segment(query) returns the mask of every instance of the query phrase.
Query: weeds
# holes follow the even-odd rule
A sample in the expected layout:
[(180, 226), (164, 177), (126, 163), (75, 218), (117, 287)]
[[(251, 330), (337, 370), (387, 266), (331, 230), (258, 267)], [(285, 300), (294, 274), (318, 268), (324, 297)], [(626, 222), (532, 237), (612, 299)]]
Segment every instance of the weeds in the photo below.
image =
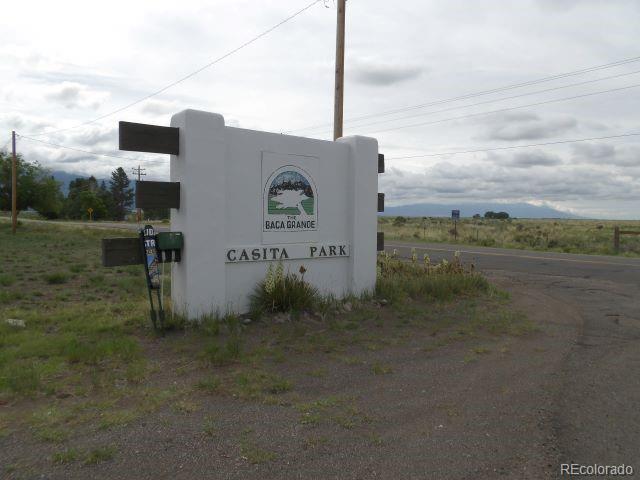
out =
[[(439, 242), (507, 248), (589, 254), (614, 255), (613, 240), (613, 231), (615, 226), (619, 226), (623, 230), (638, 230), (638, 221), (631, 221), (528, 219), (510, 219), (506, 220), (488, 219), (460, 219), (457, 224), (458, 236), (456, 240), (451, 233), (451, 220), (446, 218), (401, 218), (405, 221), (396, 222), (392, 217), (379, 217), (379, 229), (385, 233), (385, 238), (407, 241)], [(628, 237), (621, 239), (621, 255), (630, 256), (640, 256), (640, 237)]]
[(63, 284), (67, 282), (69, 279), (69, 275), (63, 272), (53, 272), (55, 273), (47, 274), (43, 277), (47, 283), (51, 285)]
[(254, 317), (259, 318), (265, 313), (286, 312), (300, 312), (313, 309), (320, 299), (317, 290), (304, 280), (304, 267), (301, 267), (300, 277), (293, 273), (283, 271), (283, 265), (280, 261), (274, 269), (270, 263), (265, 280), (258, 284), (251, 295), (250, 299), (251, 311)]
[(376, 285), (376, 293), (379, 298), (383, 298), (391, 303), (400, 303), (408, 297), (415, 299), (429, 300), (448, 301), (461, 294), (476, 294), (488, 291), (490, 287), (486, 279), (471, 268), (465, 268), (456, 255), (451, 263), (445, 260), (438, 264), (432, 265), (427, 256), (422, 263), (414, 262), (406, 262), (386, 253), (378, 255), (378, 277)]
[(77, 460), (79, 456), (79, 452), (75, 449), (71, 448), (70, 449), (66, 449), (60, 452), (57, 452), (52, 455), (52, 462), (56, 464), (65, 464), (73, 462)]
[(107, 446), (103, 447), (99, 447), (92, 450), (86, 455), (84, 462), (86, 464), (95, 464), (99, 463), (113, 459), (117, 451), (115, 447), (111, 446)]

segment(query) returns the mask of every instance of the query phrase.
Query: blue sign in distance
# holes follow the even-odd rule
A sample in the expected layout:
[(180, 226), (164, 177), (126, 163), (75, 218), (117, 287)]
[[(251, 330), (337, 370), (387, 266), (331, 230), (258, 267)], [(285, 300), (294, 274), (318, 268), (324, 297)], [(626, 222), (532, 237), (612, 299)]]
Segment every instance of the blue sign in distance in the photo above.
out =
[(451, 214), (451, 218), (455, 220), (461, 219), (460, 218), (460, 210), (452, 210)]

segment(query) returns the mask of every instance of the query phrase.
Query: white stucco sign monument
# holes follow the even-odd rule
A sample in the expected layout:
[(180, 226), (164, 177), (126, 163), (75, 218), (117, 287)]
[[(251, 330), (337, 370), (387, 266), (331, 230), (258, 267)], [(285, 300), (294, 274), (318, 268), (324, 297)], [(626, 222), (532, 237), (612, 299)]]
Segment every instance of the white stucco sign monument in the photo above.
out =
[(211, 312), (245, 312), (248, 308), (249, 294), (264, 277), (270, 263), (282, 261), (285, 271), (297, 272), (302, 264), (306, 268), (305, 279), (321, 291), (340, 297), (350, 293), (358, 294), (376, 287), (376, 256), (378, 147), (376, 139), (356, 136), (342, 138), (333, 142), (249, 130), (225, 126), (223, 116), (214, 113), (186, 110), (173, 116), (171, 126), (180, 129), (179, 155), (172, 155), (170, 165), (171, 182), (180, 182), (180, 208), (171, 210), (171, 230), (184, 232), (184, 244), (181, 262), (172, 264), (172, 300), (174, 309), (192, 318)]

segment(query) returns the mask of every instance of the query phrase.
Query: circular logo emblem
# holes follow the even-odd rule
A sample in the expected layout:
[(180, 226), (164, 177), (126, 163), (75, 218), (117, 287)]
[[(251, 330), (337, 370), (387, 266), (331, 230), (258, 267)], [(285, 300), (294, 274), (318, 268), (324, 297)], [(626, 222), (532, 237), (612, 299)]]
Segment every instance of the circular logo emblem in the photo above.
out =
[(269, 178), (265, 186), (264, 197), (264, 231), (276, 232), (317, 230), (317, 192), (312, 178), (301, 168), (291, 165), (287, 165), (276, 170)]

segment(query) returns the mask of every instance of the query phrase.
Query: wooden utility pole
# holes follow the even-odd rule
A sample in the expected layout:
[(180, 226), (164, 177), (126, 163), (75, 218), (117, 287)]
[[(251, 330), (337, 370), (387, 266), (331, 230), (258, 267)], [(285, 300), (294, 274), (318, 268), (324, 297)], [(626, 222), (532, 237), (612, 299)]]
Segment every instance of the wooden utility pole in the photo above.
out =
[(336, 52), (335, 83), (334, 116), (334, 140), (343, 136), (343, 111), (344, 89), (344, 68), (345, 46), (345, 22), (346, 0), (338, 0), (337, 17)]
[[(145, 176), (147, 174), (143, 171), (146, 170), (139, 165), (138, 166), (138, 167), (132, 169), (135, 176), (137, 173), (137, 180), (141, 182), (141, 176)], [(136, 219), (137, 217), (137, 222), (140, 222), (142, 213), (140, 208), (138, 206), (137, 210), (137, 214)]]
[(15, 131), (12, 131), (12, 233), (15, 235), (17, 226), (17, 169), (16, 146), (16, 136)]

